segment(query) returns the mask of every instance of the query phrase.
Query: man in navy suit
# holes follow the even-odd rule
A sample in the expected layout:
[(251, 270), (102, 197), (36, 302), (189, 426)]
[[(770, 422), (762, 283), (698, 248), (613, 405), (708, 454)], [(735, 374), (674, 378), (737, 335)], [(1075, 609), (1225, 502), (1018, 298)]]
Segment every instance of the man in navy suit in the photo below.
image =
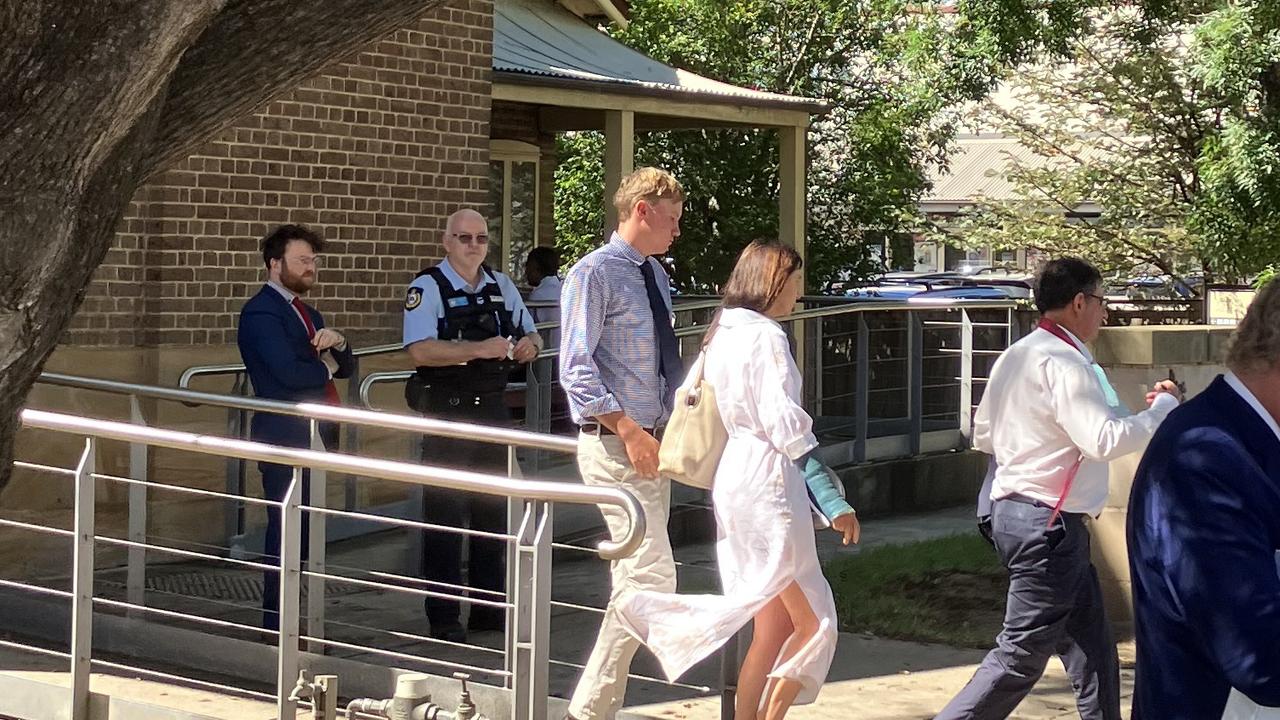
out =
[(1226, 363), (1229, 372), (1215, 379), (1204, 392), (1171, 414), (1152, 439), (1136, 475), (1129, 504), (1127, 533), (1134, 600), (1137, 659), (1133, 720), (1201, 720), (1221, 718), (1233, 688), (1237, 693), (1231, 705), (1280, 706), (1280, 582), (1275, 557), (1280, 545), (1280, 281), (1273, 281), (1258, 294), (1237, 330)]
[[(266, 285), (243, 306), (238, 325), (238, 346), (257, 397), (276, 401), (341, 403), (332, 379), (349, 377), (354, 365), (351, 351), (343, 335), (326, 327), (321, 313), (301, 300), (315, 286), (318, 262), (324, 243), (320, 235), (301, 225), (282, 225), (262, 240), (262, 255), (269, 275)], [(311, 446), (309, 421), (300, 417), (255, 412), (251, 427), (251, 439), (261, 443), (304, 448)], [(265, 498), (281, 502), (291, 482), (293, 469), (283, 464), (259, 463)], [(263, 627), (278, 630), (279, 574), (268, 570), (264, 572)], [(278, 562), (280, 547), (280, 510), (269, 507), (263, 562)], [(327, 448), (337, 446), (337, 426), (323, 422), (319, 430)], [(308, 471), (302, 473), (304, 503), (307, 498)], [(305, 560), (307, 529), (305, 518), (301, 530)]]

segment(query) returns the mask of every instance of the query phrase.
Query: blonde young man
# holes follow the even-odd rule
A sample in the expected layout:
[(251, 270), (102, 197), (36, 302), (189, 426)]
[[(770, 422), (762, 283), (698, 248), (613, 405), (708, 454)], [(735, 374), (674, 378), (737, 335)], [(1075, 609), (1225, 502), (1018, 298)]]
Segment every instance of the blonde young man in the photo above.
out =
[[(569, 706), (569, 716), (578, 720), (613, 718), (623, 703), (629, 668), (638, 644), (621, 626), (615, 609), (621, 593), (639, 589), (674, 592), (676, 576), (667, 529), (670, 482), (657, 476), (659, 437), (682, 373), (672, 321), (669, 278), (654, 256), (666, 252), (678, 236), (685, 192), (677, 180), (665, 171), (650, 167), (637, 170), (623, 179), (613, 199), (620, 223), (608, 242), (572, 266), (565, 280), (561, 300), (560, 382), (567, 394), (573, 421), (580, 426), (578, 464), (585, 484), (628, 489), (638, 498), (646, 515), (646, 535), (636, 555), (612, 562), (612, 593), (596, 643)], [(619, 509), (601, 509), (613, 538), (624, 535), (629, 521)]]

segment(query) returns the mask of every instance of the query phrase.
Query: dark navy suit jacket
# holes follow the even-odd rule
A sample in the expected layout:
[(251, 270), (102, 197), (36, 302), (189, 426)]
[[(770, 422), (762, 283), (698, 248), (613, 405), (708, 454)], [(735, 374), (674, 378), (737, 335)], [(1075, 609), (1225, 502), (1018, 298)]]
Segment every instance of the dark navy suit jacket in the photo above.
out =
[(1257, 413), (1220, 375), (1205, 391), (1171, 413), (1153, 437), (1136, 474), (1129, 505), (1127, 535), (1134, 597), (1137, 650), (1133, 720), (1204, 720), (1220, 718), (1232, 686), (1263, 706), (1280, 706), (1280, 577), (1277, 573), (1276, 552), (1280, 545), (1280, 440)]
[[(261, 398), (289, 402), (326, 402), (325, 390), (329, 377), (328, 370), (310, 343), (306, 328), (289, 302), (273, 287), (266, 285), (245, 304), (240, 315), (238, 327), (238, 346), (256, 395)], [(309, 423), (305, 418), (265, 413), (254, 413), (251, 426), (251, 440), (293, 447), (308, 447), (310, 443)], [(348, 378), (355, 367), (349, 343), (344, 351), (328, 350), (338, 363), (336, 378)], [(321, 314), (309, 305), (304, 305), (317, 331), (325, 326)]]

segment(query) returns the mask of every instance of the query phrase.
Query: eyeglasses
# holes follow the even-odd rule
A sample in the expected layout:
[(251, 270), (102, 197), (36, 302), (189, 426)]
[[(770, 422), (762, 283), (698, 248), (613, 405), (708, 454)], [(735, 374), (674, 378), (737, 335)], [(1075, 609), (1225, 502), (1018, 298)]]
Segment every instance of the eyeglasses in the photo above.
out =
[(285, 258), (291, 263), (295, 263), (305, 267), (319, 267), (321, 264), (321, 259), (317, 256), (296, 256), (291, 258)]
[(1095, 294), (1088, 293), (1084, 293), (1085, 297), (1090, 297), (1095, 299), (1099, 301), (1100, 305), (1105, 308), (1108, 303), (1107, 299), (1103, 296)]
[(451, 235), (463, 244), (471, 244), (484, 245), (488, 243), (489, 239), (489, 235), (481, 233), (477, 234), (469, 233), (451, 233)]

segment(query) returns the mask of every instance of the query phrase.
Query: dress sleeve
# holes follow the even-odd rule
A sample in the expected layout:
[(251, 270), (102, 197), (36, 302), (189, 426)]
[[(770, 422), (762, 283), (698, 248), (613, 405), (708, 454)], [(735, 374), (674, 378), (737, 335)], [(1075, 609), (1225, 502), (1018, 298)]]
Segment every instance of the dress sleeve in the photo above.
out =
[(819, 445), (812, 431), (812, 419), (800, 405), (801, 379), (785, 336), (780, 329), (772, 330), (761, 338), (761, 350), (751, 359), (752, 377), (745, 379), (754, 387), (758, 402), (759, 419), (766, 434), (775, 448), (795, 461)]

